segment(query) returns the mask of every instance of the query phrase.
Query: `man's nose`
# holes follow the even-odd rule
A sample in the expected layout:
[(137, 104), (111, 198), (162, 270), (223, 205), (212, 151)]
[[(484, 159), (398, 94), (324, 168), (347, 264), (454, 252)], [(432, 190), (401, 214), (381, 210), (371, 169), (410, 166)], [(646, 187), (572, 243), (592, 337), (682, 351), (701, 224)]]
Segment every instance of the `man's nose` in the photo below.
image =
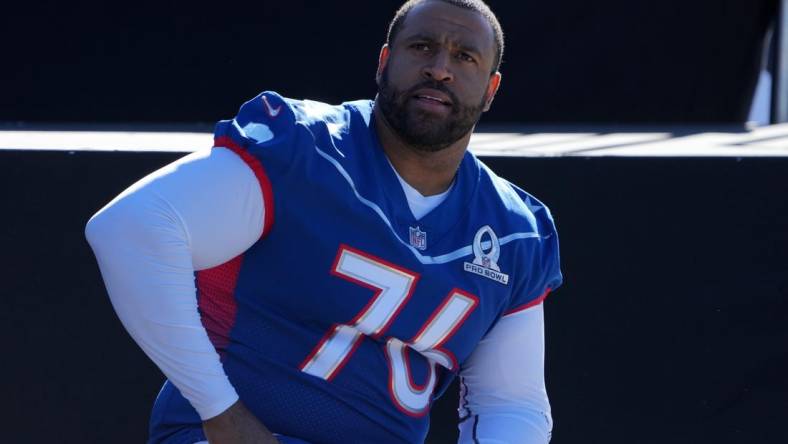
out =
[(453, 74), (450, 67), (450, 55), (445, 51), (441, 51), (433, 56), (423, 69), (423, 75), (428, 78), (442, 82), (449, 82), (453, 80)]

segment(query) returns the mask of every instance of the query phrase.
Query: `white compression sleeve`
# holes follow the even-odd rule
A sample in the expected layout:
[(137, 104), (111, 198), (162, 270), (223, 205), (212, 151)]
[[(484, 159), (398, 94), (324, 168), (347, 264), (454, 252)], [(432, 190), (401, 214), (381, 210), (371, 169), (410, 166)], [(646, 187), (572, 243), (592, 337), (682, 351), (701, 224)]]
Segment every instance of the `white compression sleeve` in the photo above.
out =
[(552, 428), (552, 420), (549, 401), (546, 393), (544, 375), (544, 318), (543, 307), (541, 304), (526, 310), (503, 317), (479, 344), (461, 370), (460, 431), (459, 443), (500, 444), (545, 444), (549, 442)]
[(151, 174), (133, 185), (93, 216), (86, 228), (86, 236), (94, 251), (112, 303), (123, 325), (143, 350), (191, 403), (204, 421), (223, 412), (239, 398), (226, 376), (219, 358), (201, 322), (197, 304), (194, 271), (219, 265), (239, 255), (258, 240), (262, 232), (264, 217), (262, 193), (254, 172), (236, 155), (223, 147), (192, 154)]

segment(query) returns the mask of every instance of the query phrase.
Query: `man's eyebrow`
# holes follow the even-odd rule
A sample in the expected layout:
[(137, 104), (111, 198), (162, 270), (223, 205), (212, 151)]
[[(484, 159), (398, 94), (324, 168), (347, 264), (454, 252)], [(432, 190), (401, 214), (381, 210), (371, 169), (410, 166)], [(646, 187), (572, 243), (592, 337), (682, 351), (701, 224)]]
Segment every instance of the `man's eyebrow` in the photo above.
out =
[(480, 49), (473, 45), (472, 44), (460, 43), (459, 45), (458, 43), (458, 48), (463, 51), (475, 54), (476, 55), (481, 56), (482, 52), (481, 53)]
[(433, 35), (425, 33), (419, 33), (407, 37), (403, 40), (408, 41), (415, 41), (419, 40), (428, 41), (432, 42), (437, 41), (437, 37)]
[[(436, 42), (440, 39), (432, 34), (424, 33), (418, 33), (413, 35), (405, 37), (403, 41), (408, 42), (417, 41), (421, 41)], [(459, 42), (455, 44), (460, 50), (478, 55), (482, 54), (481, 50), (476, 46), (472, 44), (464, 42)]]

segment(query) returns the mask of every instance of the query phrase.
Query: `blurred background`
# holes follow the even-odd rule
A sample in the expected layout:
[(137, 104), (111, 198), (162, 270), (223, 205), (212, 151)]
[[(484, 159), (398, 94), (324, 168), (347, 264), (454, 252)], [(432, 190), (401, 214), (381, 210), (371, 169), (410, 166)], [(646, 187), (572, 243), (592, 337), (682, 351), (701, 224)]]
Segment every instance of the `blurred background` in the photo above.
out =
[[(555, 422), (553, 444), (598, 443), (788, 443), (788, 403), (788, 123), (788, 25), (786, 0), (489, 1), (506, 33), (502, 87), (491, 111), (484, 116), (471, 146), (492, 168), (549, 204), (561, 234), (565, 285), (547, 301), (547, 378)], [(284, 2), (152, 2), (44, 1), (3, 4), (0, 15), (3, 67), (0, 71), (0, 240), (0, 264), (5, 310), (0, 311), (0, 333), (7, 341), (0, 390), (8, 400), (0, 418), (7, 443), (135, 443), (145, 441), (149, 410), (163, 377), (126, 335), (114, 314), (82, 232), (86, 219), (133, 181), (192, 150), (210, 146), (213, 123), (233, 116), (240, 104), (264, 90), (333, 103), (374, 96), (377, 55), (399, 0), (328, 2), (291, 0)], [(455, 442), (457, 393), (452, 387), (435, 405), (428, 443)]]

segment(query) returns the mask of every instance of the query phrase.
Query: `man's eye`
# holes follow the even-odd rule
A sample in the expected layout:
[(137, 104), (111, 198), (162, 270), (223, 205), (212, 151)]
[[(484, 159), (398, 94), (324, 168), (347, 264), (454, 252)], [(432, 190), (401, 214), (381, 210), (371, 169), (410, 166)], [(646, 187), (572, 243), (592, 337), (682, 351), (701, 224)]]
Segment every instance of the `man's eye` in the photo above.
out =
[(428, 44), (422, 43), (415, 43), (411, 45), (411, 48), (420, 51), (428, 51), (430, 48)]
[(466, 62), (474, 63), (475, 62), (475, 58), (469, 54), (464, 52), (460, 52), (458, 55), (458, 58)]

